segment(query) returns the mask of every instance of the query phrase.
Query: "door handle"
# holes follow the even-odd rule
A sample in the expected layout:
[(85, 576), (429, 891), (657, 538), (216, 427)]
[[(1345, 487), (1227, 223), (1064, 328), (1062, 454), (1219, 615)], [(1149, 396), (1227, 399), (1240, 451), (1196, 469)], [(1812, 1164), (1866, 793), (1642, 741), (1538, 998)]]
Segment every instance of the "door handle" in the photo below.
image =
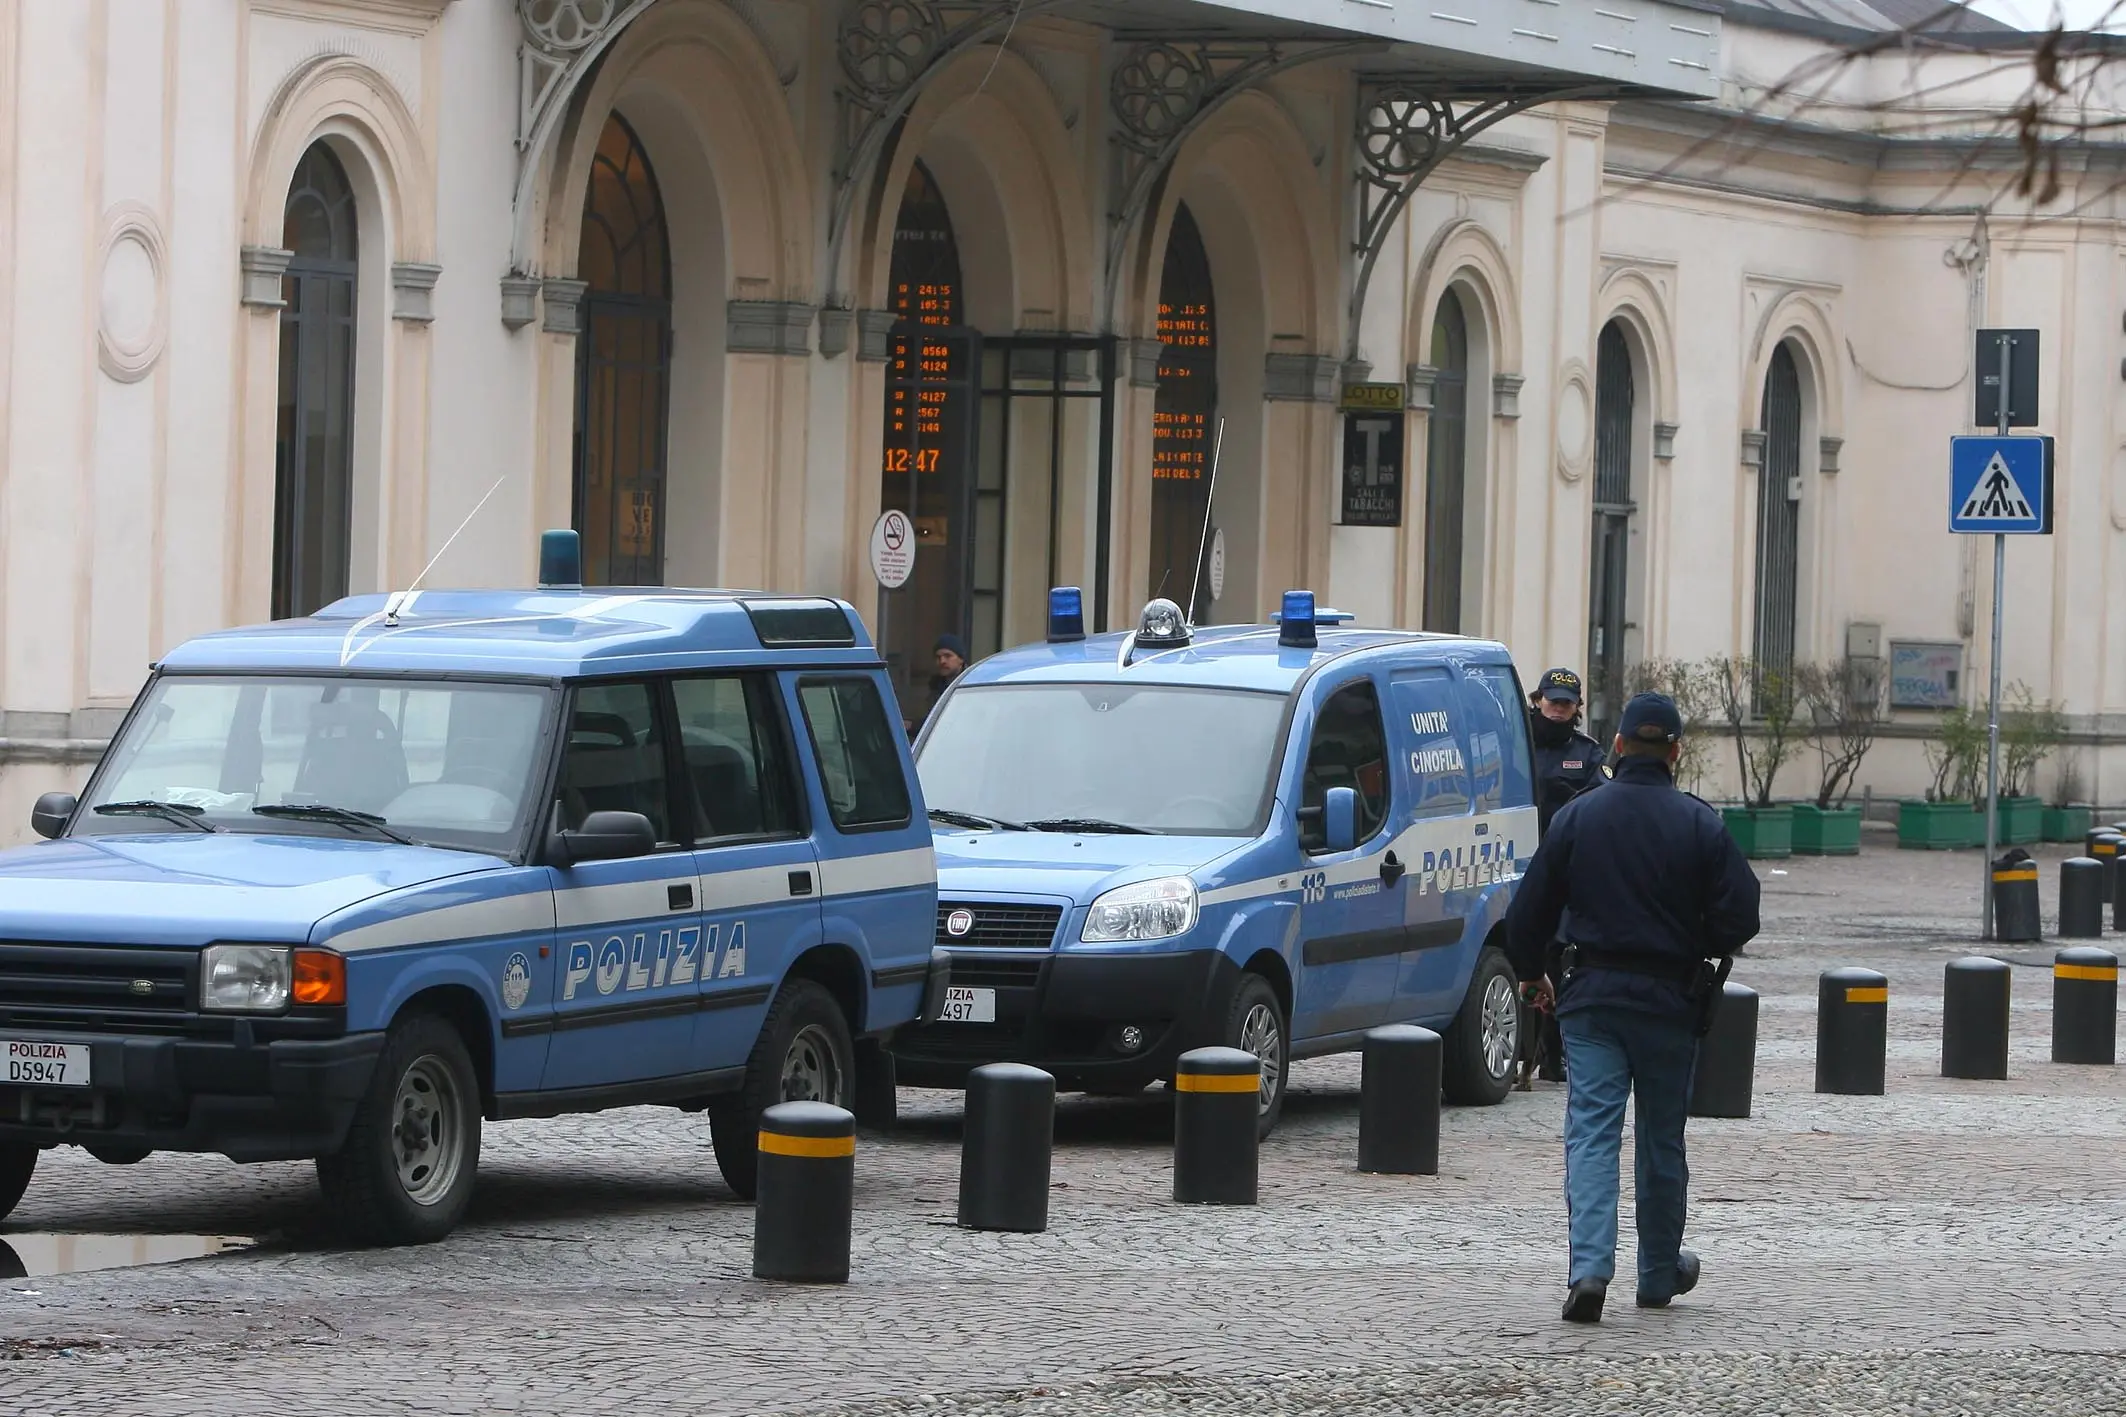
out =
[(792, 897), (805, 897), (813, 894), (813, 882), (811, 872), (806, 870), (792, 871), (788, 874), (789, 892)]
[(1384, 884), (1392, 886), (1405, 874), (1406, 867), (1392, 850), (1387, 852), (1380, 866), (1380, 876)]
[(694, 887), (690, 884), (674, 884), (668, 886), (668, 908), (675, 911), (691, 909), (694, 903)]

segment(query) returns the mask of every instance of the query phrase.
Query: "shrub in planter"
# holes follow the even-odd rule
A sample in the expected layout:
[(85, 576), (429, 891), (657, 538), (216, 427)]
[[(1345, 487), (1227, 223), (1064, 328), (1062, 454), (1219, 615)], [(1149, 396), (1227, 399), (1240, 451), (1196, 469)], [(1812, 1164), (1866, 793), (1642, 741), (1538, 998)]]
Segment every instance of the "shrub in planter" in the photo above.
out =
[(1795, 808), (1785, 804), (1772, 806), (1728, 807), (1721, 812), (1727, 828), (1745, 857), (1752, 860), (1784, 859), (1794, 855)]
[[(1819, 762), (1819, 784), (1813, 810), (1822, 817), (1845, 809), (1860, 767), (1875, 740), (1886, 706), (1886, 678), (1879, 660), (1857, 660), (1849, 658), (1827, 664), (1798, 666), (1795, 672), (1797, 690), (1813, 726), (1811, 743)], [(1845, 840), (1850, 836), (1852, 852), (1859, 849), (1859, 820), (1856, 812), (1848, 829), (1841, 816), (1834, 830), (1841, 845), (1831, 854), (1846, 854)], [(1804, 841), (1813, 839), (1817, 829), (1808, 816), (1797, 811), (1795, 849), (1805, 851)]]
[(1861, 810), (1854, 807), (1821, 808), (1813, 804), (1793, 805), (1792, 848), (1795, 855), (1857, 855), (1860, 850), (1862, 831)]
[(1803, 705), (1793, 668), (1764, 664), (1747, 657), (1722, 657), (1709, 661), (1705, 671), (1732, 736), (1747, 807), (1771, 809), (1773, 788), (1781, 766), (1791, 757), (1798, 732), (1797, 714)]

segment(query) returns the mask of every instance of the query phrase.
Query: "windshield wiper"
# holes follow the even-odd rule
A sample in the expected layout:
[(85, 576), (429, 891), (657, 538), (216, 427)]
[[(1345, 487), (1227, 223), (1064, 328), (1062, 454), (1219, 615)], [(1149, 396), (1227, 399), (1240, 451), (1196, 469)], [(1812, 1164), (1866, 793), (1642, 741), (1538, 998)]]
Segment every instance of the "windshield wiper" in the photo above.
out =
[(1018, 823), (961, 810), (944, 808), (930, 808), (927, 816), (932, 820), (955, 826), (978, 830), (1025, 831), (1027, 827)]
[(1025, 825), (1032, 829), (1047, 832), (1079, 832), (1113, 834), (1159, 834), (1149, 829), (1098, 818), (1082, 817), (1064, 817), (1031, 821)]
[(401, 844), (422, 845), (419, 841), (390, 827), (384, 816), (328, 804), (294, 804), (282, 803), (256, 806), (251, 809), (254, 814), (271, 818), (325, 822), (343, 826), (370, 830)]
[(204, 809), (194, 805), (146, 799), (101, 804), (92, 809), (98, 814), (112, 816), (154, 816), (207, 833), (220, 832), (221, 828), (203, 819)]

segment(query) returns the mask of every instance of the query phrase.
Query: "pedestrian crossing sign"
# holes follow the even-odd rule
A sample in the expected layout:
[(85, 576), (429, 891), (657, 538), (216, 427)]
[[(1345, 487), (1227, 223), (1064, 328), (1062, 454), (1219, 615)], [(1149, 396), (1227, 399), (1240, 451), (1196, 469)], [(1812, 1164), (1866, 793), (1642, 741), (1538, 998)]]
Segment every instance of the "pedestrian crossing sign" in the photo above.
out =
[(1950, 531), (1965, 534), (2051, 534), (2052, 526), (2053, 439), (2039, 436), (1974, 436), (1952, 438), (1950, 505)]

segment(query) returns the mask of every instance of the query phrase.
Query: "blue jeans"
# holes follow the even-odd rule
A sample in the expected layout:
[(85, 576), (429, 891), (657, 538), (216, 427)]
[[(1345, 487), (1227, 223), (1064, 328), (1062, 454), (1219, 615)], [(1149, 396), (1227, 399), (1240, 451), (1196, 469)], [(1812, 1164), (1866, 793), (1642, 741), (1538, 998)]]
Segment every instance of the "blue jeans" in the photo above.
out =
[(1566, 1194), (1570, 1220), (1570, 1283), (1614, 1278), (1619, 1204), (1619, 1155), (1626, 1101), (1636, 1092), (1636, 1210), (1640, 1295), (1656, 1300), (1674, 1297), (1676, 1260), (1684, 1232), (1688, 1175), (1684, 1136), (1698, 1040), (1691, 1021), (1620, 1008), (1587, 1007), (1559, 1018), (1566, 1052), (1568, 1093), (1565, 1126)]

